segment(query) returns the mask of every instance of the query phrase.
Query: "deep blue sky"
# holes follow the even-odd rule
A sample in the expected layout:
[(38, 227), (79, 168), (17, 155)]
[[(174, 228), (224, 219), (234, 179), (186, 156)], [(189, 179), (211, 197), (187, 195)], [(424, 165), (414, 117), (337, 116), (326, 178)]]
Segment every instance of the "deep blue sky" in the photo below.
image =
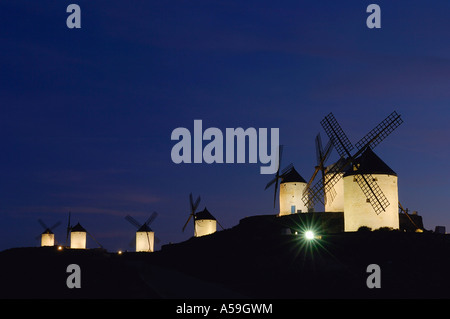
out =
[[(309, 180), (315, 165), (314, 137), (320, 132), (325, 143), (327, 138), (319, 122), (332, 111), (352, 142), (356, 142), (395, 109), (405, 122), (374, 150), (399, 175), (399, 197), (402, 205), (423, 215), (425, 227), (432, 230), (437, 225), (450, 226), (448, 211), (450, 143), (450, 1), (194, 1), (35, 1), (1, 0), (0, 5), (0, 249), (39, 245), (35, 238), (42, 230), (37, 221), (41, 217), (48, 225), (63, 222), (55, 232), (57, 241), (64, 241), (68, 211), (72, 211), (72, 223), (80, 222), (107, 250), (128, 249), (135, 230), (123, 217), (128, 213), (143, 222), (154, 210), (160, 214), (152, 226), (163, 244), (188, 239), (192, 234), (192, 224), (182, 234), (181, 229), (189, 214), (188, 193), (203, 197), (199, 208), (207, 207), (224, 227), (233, 227), (245, 216), (276, 213), (272, 206), (273, 192), (263, 189), (272, 176), (259, 175), (260, 164), (174, 164), (170, 158), (172, 130), (178, 127), (193, 129), (193, 119), (202, 119), (204, 128), (279, 128), (284, 151), (283, 165), (292, 162), (303, 177)], [(382, 29), (366, 28), (366, 8), (371, 2), (381, 6)], [(71, 2), (81, 6), (82, 29), (68, 29), (66, 8)], [(338, 155), (334, 150), (330, 160), (336, 160)]]

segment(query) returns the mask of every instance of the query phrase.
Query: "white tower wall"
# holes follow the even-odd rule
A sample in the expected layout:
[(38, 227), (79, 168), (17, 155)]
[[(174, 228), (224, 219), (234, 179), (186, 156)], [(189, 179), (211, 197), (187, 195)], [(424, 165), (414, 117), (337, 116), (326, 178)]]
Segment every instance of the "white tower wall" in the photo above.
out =
[(71, 238), (70, 242), (71, 244), (70, 248), (75, 249), (86, 249), (86, 232), (82, 232), (74, 231), (76, 232), (71, 232)]
[(149, 232), (145, 231), (139, 231), (137, 232), (136, 233), (136, 252), (153, 252), (154, 250), (154, 232), (150, 231)]
[(304, 203), (302, 199), (303, 193), (306, 187), (307, 183), (297, 182), (287, 182), (280, 184), (280, 190), (279, 197), (280, 209), (279, 216), (287, 215), (293, 213), (291, 212), (297, 213), (300, 209), (303, 213), (308, 212), (308, 210)]
[(215, 232), (216, 232), (217, 223), (216, 220), (208, 219), (199, 219), (195, 221), (195, 236), (198, 237), (211, 234)]
[(372, 174), (372, 177), (375, 178), (377, 183), (387, 198), (390, 204), (385, 211), (377, 215), (356, 181), (354, 181), (354, 176), (350, 175), (343, 178), (345, 191), (344, 194), (344, 228), (346, 232), (351, 231), (357, 231), (359, 227), (364, 226), (370, 227), (373, 230), (383, 227), (391, 227), (394, 229), (399, 229), (398, 198), (398, 180), (397, 176), (391, 175)]
[[(340, 173), (336, 178), (340, 178), (337, 183), (326, 192), (325, 212), (344, 212), (344, 182), (342, 177), (344, 173)], [(327, 183), (330, 178), (334, 175), (332, 174), (325, 174), (325, 182)]]
[(47, 246), (54, 246), (54, 234), (44, 233), (41, 236), (41, 245), (42, 247)]

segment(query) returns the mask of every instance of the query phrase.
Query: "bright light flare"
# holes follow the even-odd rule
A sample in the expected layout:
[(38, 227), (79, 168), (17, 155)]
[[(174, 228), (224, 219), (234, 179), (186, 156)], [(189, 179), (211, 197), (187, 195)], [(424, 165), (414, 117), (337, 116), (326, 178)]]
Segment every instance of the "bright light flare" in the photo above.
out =
[(305, 232), (304, 235), (307, 240), (313, 240), (315, 237), (315, 235), (313, 231), (309, 230)]

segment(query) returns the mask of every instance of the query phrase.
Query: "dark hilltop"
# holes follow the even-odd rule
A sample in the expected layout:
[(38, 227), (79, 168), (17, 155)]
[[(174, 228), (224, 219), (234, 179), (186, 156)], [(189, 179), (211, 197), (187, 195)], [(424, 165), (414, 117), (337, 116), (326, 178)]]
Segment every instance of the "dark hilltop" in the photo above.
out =
[[(193, 237), (184, 242), (164, 245), (161, 250), (151, 253), (124, 252), (120, 254), (99, 249), (88, 249), (84, 250), (50, 247), (13, 248), (0, 252), (0, 262), (2, 266), (0, 297), (4, 299), (68, 299), (77, 298), (92, 299), (194, 299), (239, 298), (305, 299), (328, 298), (449, 298), (450, 239), (448, 235), (426, 231), (418, 233), (408, 229), (405, 217), (401, 219), (401, 229), (395, 231), (384, 229), (373, 231), (344, 232), (336, 231), (342, 227), (342, 216), (338, 213), (306, 213), (280, 217), (265, 215), (244, 218), (234, 227), (201, 237)], [(66, 270), (69, 264), (78, 264), (81, 270), (81, 288), (67, 288), (66, 281), (70, 274)], [(368, 288), (366, 281), (369, 275), (366, 268), (371, 264), (377, 264), (381, 271), (381, 288)], [(306, 229), (313, 229), (316, 237), (308, 241), (303, 235)], [(415, 223), (422, 225), (421, 216), (415, 216)]]

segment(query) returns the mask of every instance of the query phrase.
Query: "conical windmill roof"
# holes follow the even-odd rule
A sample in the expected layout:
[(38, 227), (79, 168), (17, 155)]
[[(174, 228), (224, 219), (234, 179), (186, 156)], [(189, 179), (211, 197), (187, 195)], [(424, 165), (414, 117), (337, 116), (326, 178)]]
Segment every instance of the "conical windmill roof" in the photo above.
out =
[(86, 230), (79, 224), (81, 223), (77, 223), (74, 227), (72, 227), (71, 231), (74, 232), (86, 232)]
[(284, 175), (283, 174), (281, 183), (296, 182), (306, 183), (305, 179), (296, 171), (294, 167)]
[(392, 175), (397, 176), (397, 174), (379, 157), (373, 152), (371, 148), (367, 148), (361, 155), (361, 156), (357, 158), (353, 164), (358, 165), (358, 169), (354, 170), (352, 165), (345, 173), (343, 177), (359, 174), (373, 174), (388, 175)]
[(206, 208), (202, 211), (195, 214), (196, 221), (197, 220), (216, 220), (214, 216), (208, 211), (206, 207), (204, 207)]
[(148, 225), (144, 223), (137, 231), (138, 232), (151, 232), (153, 231)]

